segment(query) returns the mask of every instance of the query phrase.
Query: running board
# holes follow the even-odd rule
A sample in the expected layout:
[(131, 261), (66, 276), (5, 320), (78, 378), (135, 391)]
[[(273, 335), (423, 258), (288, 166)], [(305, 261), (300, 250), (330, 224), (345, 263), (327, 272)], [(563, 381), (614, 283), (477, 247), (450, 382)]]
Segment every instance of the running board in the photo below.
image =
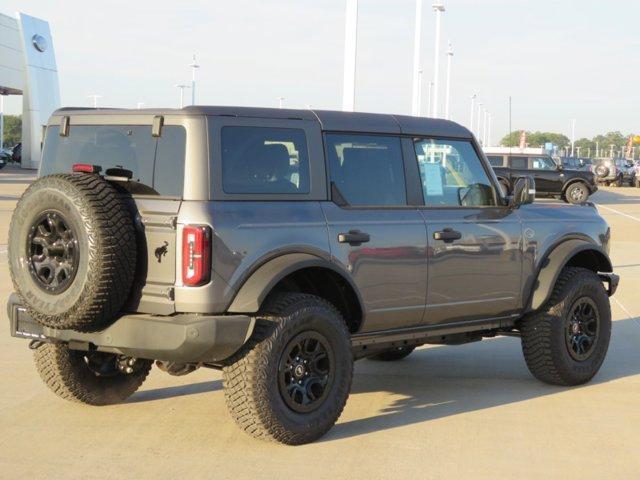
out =
[(367, 332), (352, 335), (351, 339), (352, 349), (382, 344), (391, 344), (391, 346), (406, 344), (415, 344), (422, 340), (426, 340), (430, 338), (461, 333), (510, 328), (514, 326), (515, 321), (519, 315), (508, 316), (490, 319), (491, 320), (484, 319), (465, 321), (434, 325), (423, 325), (390, 330)]

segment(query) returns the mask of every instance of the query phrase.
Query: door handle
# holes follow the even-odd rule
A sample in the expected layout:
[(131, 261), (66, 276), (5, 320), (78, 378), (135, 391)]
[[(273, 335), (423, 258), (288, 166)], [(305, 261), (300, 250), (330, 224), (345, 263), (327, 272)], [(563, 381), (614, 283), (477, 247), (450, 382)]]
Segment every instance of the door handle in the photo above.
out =
[(458, 240), (462, 238), (462, 232), (456, 231), (451, 228), (446, 228), (441, 231), (434, 232), (433, 237), (436, 240), (441, 240), (445, 242), (453, 242), (454, 240)]
[(368, 233), (362, 232), (358, 230), (349, 230), (349, 233), (338, 233), (338, 243), (347, 243), (354, 246), (357, 246), (370, 241), (370, 236)]

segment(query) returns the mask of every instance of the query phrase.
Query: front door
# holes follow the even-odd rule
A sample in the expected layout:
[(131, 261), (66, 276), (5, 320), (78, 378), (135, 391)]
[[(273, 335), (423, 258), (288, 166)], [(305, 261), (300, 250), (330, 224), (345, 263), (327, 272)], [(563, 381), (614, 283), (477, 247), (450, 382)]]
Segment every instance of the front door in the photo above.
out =
[(424, 310), (427, 272), (425, 224), (418, 209), (407, 205), (404, 166), (400, 138), (391, 136), (348, 134), (326, 134), (325, 147), (329, 162), (333, 202), (325, 202), (322, 206), (327, 221), (332, 257), (350, 274), (361, 295), (365, 310), (362, 331), (370, 331), (416, 325), (421, 322)]
[(533, 172), (533, 176), (536, 184), (536, 190), (543, 193), (561, 193), (564, 180), (564, 174), (558, 170), (557, 164), (555, 162), (551, 157), (545, 156), (538, 157), (529, 157), (530, 167)]
[(493, 318), (513, 313), (519, 307), (522, 263), (521, 236), (521, 222), (516, 211), (498, 204), (496, 189), (471, 142), (465, 140), (415, 139), (414, 144), (421, 176), (425, 206), (421, 209), (427, 228), (428, 254), (428, 292), (424, 323), (435, 324), (476, 319)]

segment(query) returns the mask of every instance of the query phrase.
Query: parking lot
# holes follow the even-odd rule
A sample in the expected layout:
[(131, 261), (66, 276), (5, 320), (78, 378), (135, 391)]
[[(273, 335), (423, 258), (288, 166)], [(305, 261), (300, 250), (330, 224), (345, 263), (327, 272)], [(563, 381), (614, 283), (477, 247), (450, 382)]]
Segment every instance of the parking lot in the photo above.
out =
[(125, 404), (107, 407), (91, 407), (65, 402), (48, 391), (35, 372), (26, 341), (10, 338), (4, 305), (12, 289), (7, 267), (6, 241), (11, 213), (17, 200), (34, 175), (6, 168), (0, 172), (0, 302), (5, 326), (0, 337), (0, 478), (301, 478), (472, 478), (476, 479), (517, 478), (639, 478), (640, 458), (635, 449), (640, 439), (640, 294), (640, 188), (604, 188), (591, 198), (612, 228), (612, 259), (622, 282), (612, 302), (614, 326), (609, 354), (599, 374), (591, 383), (579, 388), (556, 388), (536, 381), (527, 370), (517, 338), (503, 337), (461, 346), (431, 346), (422, 348), (403, 361), (383, 364), (364, 360), (356, 364), (352, 393), (338, 424), (322, 439), (308, 446), (288, 447), (252, 440), (235, 427), (225, 408), (220, 371), (202, 369), (187, 377), (172, 377), (155, 369), (139, 392)]

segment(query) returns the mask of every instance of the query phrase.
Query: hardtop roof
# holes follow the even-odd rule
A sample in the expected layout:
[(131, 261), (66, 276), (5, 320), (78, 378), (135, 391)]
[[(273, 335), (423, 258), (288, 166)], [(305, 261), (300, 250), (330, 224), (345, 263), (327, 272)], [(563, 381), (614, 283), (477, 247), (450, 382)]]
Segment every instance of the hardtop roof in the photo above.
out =
[(382, 133), (447, 137), (468, 139), (472, 137), (472, 133), (462, 125), (447, 120), (403, 115), (334, 111), (309, 109), (305, 110), (297, 109), (221, 106), (200, 106), (196, 105), (177, 109), (165, 108), (153, 109), (81, 108), (66, 107), (56, 110), (53, 116), (79, 115), (196, 115), (283, 119), (302, 120), (318, 122), (323, 131), (338, 131), (366, 133)]

